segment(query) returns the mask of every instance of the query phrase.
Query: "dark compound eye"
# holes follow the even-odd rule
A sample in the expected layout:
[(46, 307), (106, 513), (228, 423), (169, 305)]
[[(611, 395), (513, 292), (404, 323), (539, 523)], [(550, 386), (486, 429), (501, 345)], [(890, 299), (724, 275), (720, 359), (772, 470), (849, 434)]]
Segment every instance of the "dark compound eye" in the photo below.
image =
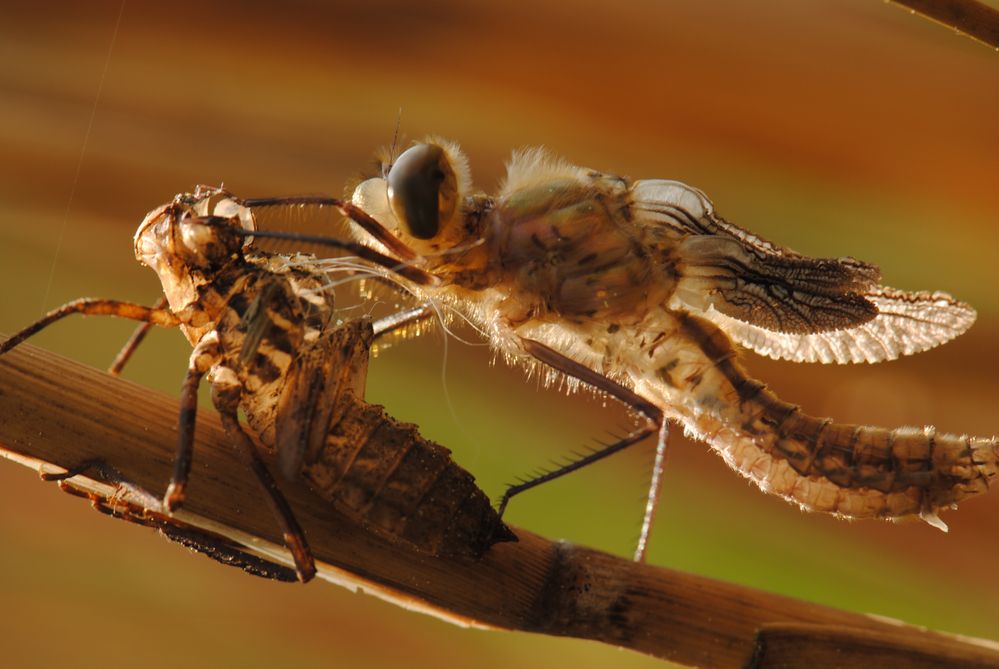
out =
[(455, 211), (457, 199), (457, 186), (455, 174), (443, 149), (435, 144), (419, 144), (408, 149), (400, 155), (391, 168), (387, 177), (387, 189), (389, 202), (394, 214), (410, 236), (423, 240), (433, 239), (440, 231), (442, 225), (450, 220)]

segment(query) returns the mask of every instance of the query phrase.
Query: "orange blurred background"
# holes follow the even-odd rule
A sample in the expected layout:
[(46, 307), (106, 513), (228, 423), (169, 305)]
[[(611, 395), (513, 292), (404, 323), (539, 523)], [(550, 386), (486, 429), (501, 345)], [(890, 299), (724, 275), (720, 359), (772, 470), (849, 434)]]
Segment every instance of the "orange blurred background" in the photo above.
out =
[[(888, 426), (933, 424), (944, 430), (990, 436), (999, 430), (999, 294), (999, 188), (999, 54), (876, 0), (572, 3), (546, 1), (493, 3), (374, 1), (363, 3), (134, 3), (3, 3), (0, 21), (0, 331), (10, 333), (71, 298), (96, 295), (150, 303), (159, 295), (156, 278), (132, 260), (131, 235), (144, 212), (199, 183), (222, 184), (245, 196), (341, 191), (372, 165), (373, 150), (390, 143), (401, 108), (401, 131), (412, 140), (433, 132), (462, 142), (478, 186), (492, 190), (513, 147), (541, 144), (577, 163), (638, 178), (675, 178), (702, 188), (725, 218), (806, 254), (851, 255), (881, 265), (887, 283), (904, 289), (945, 289), (979, 309), (979, 321), (968, 334), (939, 350), (880, 366), (824, 367), (748, 359), (750, 369), (787, 399), (818, 415)], [(169, 546), (150, 531), (107, 520), (20, 468), (0, 461), (0, 661), (11, 666), (47, 666), (71, 655), (74, 666), (207, 664), (382, 667), (663, 666), (649, 658), (583, 641), (464, 630), (320, 582), (306, 587), (263, 582)], [(836, 606), (886, 615), (949, 631), (998, 638), (999, 495), (971, 501), (946, 516), (949, 535), (921, 523), (844, 522), (803, 513), (751, 487), (700, 444), (675, 436), (650, 561)], [(525, 383), (520, 371), (492, 365), (486, 348), (432, 336), (390, 348), (372, 364), (369, 397), (449, 447), (495, 499), (514, 478), (629, 423), (622, 410), (584, 395), (569, 397)], [(628, 555), (637, 534), (652, 448), (643, 447), (513, 501), (507, 519), (528, 529)], [(89, 319), (61, 323), (34, 343), (97, 366), (107, 366), (132, 324)], [(176, 395), (189, 349), (178, 332), (155, 332), (125, 376)]]

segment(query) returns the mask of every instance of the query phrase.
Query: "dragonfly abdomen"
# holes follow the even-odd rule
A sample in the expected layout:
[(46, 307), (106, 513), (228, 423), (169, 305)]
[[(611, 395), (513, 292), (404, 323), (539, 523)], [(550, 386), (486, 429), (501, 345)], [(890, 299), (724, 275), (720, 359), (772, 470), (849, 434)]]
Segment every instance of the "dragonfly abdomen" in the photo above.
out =
[(934, 522), (936, 510), (953, 505), (965, 498), (985, 492), (996, 475), (999, 447), (995, 439), (984, 439), (938, 432), (934, 427), (888, 429), (880, 427), (837, 423), (808, 415), (763, 389), (753, 404), (760, 408), (759, 423), (768, 426), (770, 433), (761, 435), (758, 444), (769, 444), (771, 456), (784, 460), (797, 476), (809, 479), (807, 483), (788, 476), (783, 490), (773, 490), (808, 508), (851, 517), (897, 517), (919, 514)]
[(893, 429), (840, 423), (806, 414), (798, 406), (782, 401), (762, 383), (751, 378), (738, 362), (738, 354), (724, 334), (704, 319), (682, 314), (679, 319), (680, 330), (697, 345), (719, 376), (712, 382), (729, 386), (715, 391), (715, 397), (729, 399), (696, 415), (697, 432), (713, 435), (708, 440), (732, 466), (765, 489), (812, 511), (821, 511), (852, 518), (876, 517), (895, 518), (918, 514), (931, 523), (941, 525), (935, 511), (987, 490), (999, 471), (999, 441), (938, 432), (934, 427)]

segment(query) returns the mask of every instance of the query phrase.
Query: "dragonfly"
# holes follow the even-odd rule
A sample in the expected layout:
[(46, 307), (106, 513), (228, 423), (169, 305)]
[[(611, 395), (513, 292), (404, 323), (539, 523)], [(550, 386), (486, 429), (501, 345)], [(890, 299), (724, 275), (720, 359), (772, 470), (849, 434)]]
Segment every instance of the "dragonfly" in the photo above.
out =
[[(161, 505), (170, 513), (182, 505), (191, 468), (198, 387), (206, 376), (227, 435), (259, 481), (293, 558), (299, 581), (309, 581), (316, 569), (305, 535), (258, 450), (276, 451), (285, 481), (305, 481), (337, 510), (375, 534), (430, 555), (478, 558), (496, 542), (516, 540), (469, 473), (452, 460), (447, 449), (422, 437), (414, 425), (395, 421), (382, 407), (363, 400), (368, 359), (374, 340), (401, 329), (413, 319), (403, 312), (372, 322), (370, 318), (338, 319), (333, 276), (343, 283), (371, 273), (349, 261), (322, 260), (306, 254), (278, 254), (255, 248), (245, 233), (254, 231), (254, 214), (220, 189), (199, 188), (151, 211), (137, 229), (134, 240), (137, 260), (158, 273), (166, 301), (152, 307), (108, 299), (80, 299), (62, 306), (0, 344), (0, 355), (40, 330), (71, 314), (116, 316), (144, 323), (113, 366), (119, 371), (149, 326), (178, 327), (194, 347), (181, 392), (175, 470)], [(94, 463), (82, 463), (62, 476), (79, 474)], [(247, 431), (238, 419), (240, 409), (247, 418)]]
[[(998, 440), (945, 433), (930, 427), (888, 429), (818, 418), (783, 400), (747, 373), (742, 363), (743, 349), (792, 362), (875, 363), (924, 351), (953, 339), (971, 327), (977, 313), (968, 305), (942, 292), (910, 292), (883, 286), (878, 267), (849, 257), (812, 259), (722, 219), (705, 193), (678, 181), (630, 179), (571, 164), (539, 148), (515, 151), (496, 195), (473, 190), (468, 162), (456, 143), (434, 137), (407, 148), (376, 176), (359, 183), (349, 199), (309, 198), (335, 207), (355, 224), (355, 241), (329, 240), (331, 247), (364, 246), (368, 259), (404, 281), (419, 300), (455, 309), (487, 335), (493, 347), (510, 361), (590, 385), (634, 407), (647, 422), (617, 442), (582, 460), (506, 491), (500, 509), (515, 494), (657, 434), (656, 463), (635, 558), (644, 559), (662, 481), (670, 422), (707, 443), (728, 465), (763, 489), (805, 509), (847, 518), (899, 518), (916, 515), (938, 528), (947, 529), (937, 512), (987, 490), (997, 472)], [(273, 206), (303, 200), (274, 198), (257, 202)]]

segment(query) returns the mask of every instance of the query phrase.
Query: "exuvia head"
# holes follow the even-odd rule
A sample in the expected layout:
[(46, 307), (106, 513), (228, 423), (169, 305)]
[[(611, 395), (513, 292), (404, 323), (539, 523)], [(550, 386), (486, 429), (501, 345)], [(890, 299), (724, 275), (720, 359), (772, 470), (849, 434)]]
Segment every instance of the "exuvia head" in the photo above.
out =
[(227, 193), (218, 189), (204, 189), (200, 187), (192, 194), (179, 194), (172, 202), (155, 209), (147, 215), (137, 229), (134, 239), (136, 259), (155, 270), (166, 260), (172, 265), (180, 262), (192, 269), (210, 270), (228, 261), (234, 254), (238, 254), (251, 239), (236, 231), (254, 229), (252, 213)]
[(173, 310), (179, 310), (198, 300), (197, 287), (211, 280), (211, 275), (241, 253), (244, 247), (252, 239), (244, 235), (243, 230), (253, 230), (253, 220), (251, 212), (228, 194), (217, 189), (204, 190), (199, 188), (195, 193), (178, 195), (173, 201), (157, 208), (147, 214), (135, 233), (134, 244), (136, 258), (159, 275), (165, 294)]
[(432, 254), (446, 250), (468, 240), (462, 226), (462, 206), (470, 187), (470, 176), (466, 158), (455, 143), (433, 138), (421, 143), (415, 144), (402, 153), (392, 164), (384, 178), (375, 178), (364, 181), (354, 191), (352, 202), (391, 230), (405, 243), (421, 254)]

